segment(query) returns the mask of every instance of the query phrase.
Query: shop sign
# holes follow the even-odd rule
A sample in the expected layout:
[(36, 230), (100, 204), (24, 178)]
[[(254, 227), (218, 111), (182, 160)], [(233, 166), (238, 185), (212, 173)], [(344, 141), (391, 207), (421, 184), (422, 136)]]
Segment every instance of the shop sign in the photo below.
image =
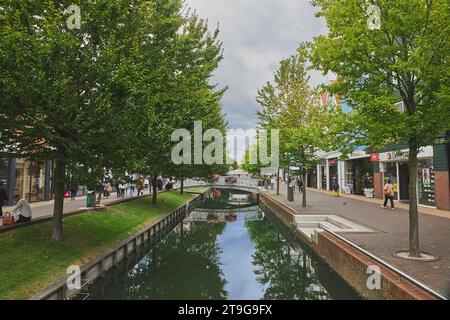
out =
[(337, 164), (337, 159), (329, 159), (328, 161), (328, 165), (331, 166), (336, 166)]
[(351, 153), (351, 157), (357, 158), (358, 157), (363, 157), (367, 156), (367, 153), (364, 151), (355, 151)]
[(379, 154), (377, 153), (372, 153), (370, 157), (371, 157), (371, 161), (374, 162), (378, 162), (379, 160)]
[(397, 158), (394, 152), (385, 152), (387, 153), (383, 153), (379, 154), (379, 161), (392, 161), (397, 159)]

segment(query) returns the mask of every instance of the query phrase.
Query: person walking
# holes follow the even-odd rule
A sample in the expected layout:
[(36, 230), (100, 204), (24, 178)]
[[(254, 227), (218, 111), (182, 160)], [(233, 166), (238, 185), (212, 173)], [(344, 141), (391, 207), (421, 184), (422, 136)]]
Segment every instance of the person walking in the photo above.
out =
[(138, 196), (142, 195), (144, 194), (143, 189), (144, 191), (144, 180), (141, 178), (140, 177), (137, 181), (136, 186), (136, 188), (138, 192)]
[(302, 178), (297, 178), (297, 184), (299, 191), (299, 193), (303, 193), (303, 182)]
[(78, 186), (76, 184), (72, 183), (70, 187), (70, 191), (71, 201), (75, 200), (77, 194)]
[(133, 197), (135, 192), (135, 185), (133, 181), (131, 181), (128, 186), (129, 186), (130, 192), (130, 197)]
[(275, 188), (275, 177), (272, 177), (271, 180), (271, 189), (274, 190)]
[(389, 178), (388, 180), (384, 187), (384, 204), (380, 207), (385, 208), (387, 208), (387, 204), (389, 200), (391, 205), (391, 210), (395, 210), (394, 203), (394, 195), (395, 195), (394, 191), (394, 187), (391, 180)]
[(338, 179), (335, 174), (335, 176), (333, 176), (331, 186), (331, 190), (332, 190), (335, 197), (340, 197), (339, 191), (340, 188)]
[(6, 190), (4, 189), (3, 182), (0, 182), (0, 217), (4, 216), (3, 215), (2, 207), (4, 203), (8, 202), (9, 200)]
[(126, 194), (126, 187), (124, 183), (122, 183), (119, 185), (121, 197), (124, 198)]

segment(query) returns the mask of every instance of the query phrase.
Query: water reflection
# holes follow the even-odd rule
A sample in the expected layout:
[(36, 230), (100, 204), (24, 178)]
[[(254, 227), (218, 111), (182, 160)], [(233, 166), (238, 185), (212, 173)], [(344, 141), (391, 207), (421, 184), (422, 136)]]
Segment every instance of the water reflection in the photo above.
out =
[(257, 281), (265, 286), (265, 292), (263, 298), (269, 300), (297, 300), (301, 299), (316, 300), (330, 299), (331, 298), (319, 281), (311, 260), (303, 251), (292, 249), (288, 243), (266, 218), (264, 221), (257, 221), (247, 222), (246, 226), (250, 237), (255, 246), (255, 253), (253, 257), (254, 272), (257, 276)]
[[(330, 299), (337, 297), (331, 296), (325, 288), (331, 285), (339, 288), (338, 292), (346, 292), (350, 289), (343, 286), (327, 268), (310, 257), (297, 245), (292, 245), (292, 241), (287, 241), (285, 233), (280, 233), (280, 228), (273, 223), (273, 214), (261, 214), (256, 206), (256, 212), (235, 210), (236, 219), (221, 221), (185, 221), (183, 231), (179, 228), (153, 249), (131, 270), (121, 275), (117, 283), (109, 286), (102, 294), (93, 295), (92, 299), (149, 299), (154, 300), (177, 299), (181, 300), (266, 299)], [(326, 279), (326, 285), (319, 280)], [(214, 211), (204, 213), (211, 215)], [(260, 217), (256, 221), (253, 217)]]

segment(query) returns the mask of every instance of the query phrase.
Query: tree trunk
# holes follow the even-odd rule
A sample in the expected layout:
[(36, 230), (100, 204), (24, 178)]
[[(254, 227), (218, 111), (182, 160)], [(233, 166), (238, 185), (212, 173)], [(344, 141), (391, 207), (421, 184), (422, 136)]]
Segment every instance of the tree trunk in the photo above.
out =
[(185, 179), (181, 178), (180, 194), (184, 194), (184, 180)]
[(302, 207), (305, 208), (306, 208), (307, 204), (307, 187), (306, 189), (307, 176), (305, 173), (302, 178), (303, 187), (302, 198)]
[(63, 240), (63, 219), (64, 199), (65, 177), (65, 163), (61, 160), (56, 160), (55, 163), (54, 189), (54, 202), (53, 223), (53, 227), (52, 238), (57, 241)]
[(409, 249), (409, 253), (411, 257), (420, 257), (419, 232), (419, 226), (418, 205), (417, 192), (418, 158), (417, 158), (419, 149), (417, 145), (416, 139), (410, 139), (409, 144), (409, 211), (410, 228), (409, 233)]
[(280, 169), (278, 169), (277, 172), (277, 195), (280, 195)]
[(157, 175), (154, 175), (152, 181), (153, 190), (152, 197), (152, 203), (153, 205), (157, 205), (157, 192), (158, 194), (157, 185)]

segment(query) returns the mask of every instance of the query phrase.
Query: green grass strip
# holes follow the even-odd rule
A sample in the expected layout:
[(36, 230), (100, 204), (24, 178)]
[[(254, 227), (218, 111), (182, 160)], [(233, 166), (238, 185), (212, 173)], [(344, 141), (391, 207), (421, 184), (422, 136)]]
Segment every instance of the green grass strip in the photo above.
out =
[(58, 242), (51, 240), (51, 223), (38, 224), (8, 232), (0, 235), (0, 299), (27, 299), (65, 276), (67, 267), (71, 265), (82, 265), (87, 263), (115, 245), (126, 239), (144, 227), (153, 223), (193, 197), (189, 194), (180, 195), (177, 191), (159, 194), (159, 201), (157, 206), (151, 205), (151, 198), (145, 198), (109, 207), (106, 212), (87, 213), (65, 218), (64, 223), (64, 241)]

